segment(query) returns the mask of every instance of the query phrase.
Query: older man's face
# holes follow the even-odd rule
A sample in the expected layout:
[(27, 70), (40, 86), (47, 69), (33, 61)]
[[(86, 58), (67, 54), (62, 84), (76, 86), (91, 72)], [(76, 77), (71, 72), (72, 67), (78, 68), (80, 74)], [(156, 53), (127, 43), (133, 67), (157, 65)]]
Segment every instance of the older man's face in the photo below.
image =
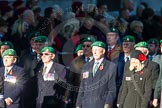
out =
[(104, 56), (105, 50), (105, 49), (97, 46), (93, 46), (92, 49), (93, 56), (95, 60), (99, 60), (100, 59)]
[(84, 41), (83, 46), (82, 48), (85, 55), (86, 56), (91, 56), (92, 54), (92, 47), (91, 46), (92, 42), (85, 42)]
[(126, 53), (130, 53), (134, 48), (134, 43), (132, 42), (123, 42), (122, 47), (123, 45), (123, 52)]
[(4, 56), (3, 59), (3, 63), (5, 67), (7, 67), (12, 66), (15, 62), (16, 64), (16, 58), (13, 56)]
[(115, 32), (111, 32), (107, 33), (107, 44), (111, 45), (111, 46), (116, 44), (118, 40), (119, 37), (118, 36)]
[(1, 55), (2, 55), (4, 51), (10, 48), (11, 47), (7, 45), (3, 45), (0, 47), (0, 51)]
[(52, 61), (54, 59), (55, 55), (55, 54), (48, 52), (43, 52), (41, 57), (42, 59), (43, 64), (44, 63), (48, 63)]

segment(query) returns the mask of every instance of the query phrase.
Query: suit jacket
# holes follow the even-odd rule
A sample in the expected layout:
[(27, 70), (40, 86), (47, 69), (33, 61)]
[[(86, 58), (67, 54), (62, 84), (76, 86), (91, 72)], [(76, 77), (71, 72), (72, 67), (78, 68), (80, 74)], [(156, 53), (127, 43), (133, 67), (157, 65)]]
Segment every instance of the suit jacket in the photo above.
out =
[[(7, 108), (19, 108), (20, 106), (20, 97), (21, 95), (26, 82), (27, 82), (27, 78), (23, 68), (22, 68), (18, 66), (14, 65), (10, 71), (7, 75), (15, 76), (16, 78), (16, 83), (12, 83), (7, 81), (4, 81), (4, 93), (3, 91), (4, 95), (4, 98), (8, 98), (9, 96), (13, 101), (13, 105), (12, 103), (9, 107), (8, 105)], [(3, 66), (1, 69), (0, 67), (0, 76), (3, 77), (4, 77), (4, 73), (5, 69)]]
[[(61, 88), (59, 87), (63, 85), (58, 86), (60, 85), (58, 84), (62, 84), (61, 81), (64, 80), (66, 72), (65, 67), (62, 65), (54, 62), (49, 72), (50, 73), (54, 73), (54, 79), (56, 80), (52, 81), (44, 81), (42, 74), (43, 68), (42, 66), (39, 71), (37, 73), (37, 79), (38, 91), (37, 104), (36, 108), (43, 108), (41, 107), (48, 108), (45, 106), (41, 106), (44, 105), (47, 103), (42, 103), (48, 98), (54, 97), (55, 96), (53, 95), (58, 96), (61, 91), (60, 89)], [(60, 97), (59, 97), (59, 98), (63, 99)], [(58, 98), (57, 96), (56, 98)]]
[(113, 102), (115, 98), (116, 94), (116, 65), (111, 62), (109, 62), (105, 58), (99, 67), (94, 77), (93, 76), (92, 69), (93, 71), (94, 60), (90, 62), (85, 64), (82, 70), (83, 78), (81, 82), (81, 83), (78, 95), (76, 106), (78, 106), (81, 108), (103, 108), (105, 104), (110, 104), (108, 105), (113, 106)]
[[(122, 47), (121, 46), (117, 44), (118, 45), (114, 45), (116, 46), (112, 49), (111, 55), (109, 50), (107, 53), (107, 55), (106, 55), (108, 60), (112, 61), (119, 56), (120, 52), (122, 52)], [(109, 55), (110, 55), (110, 56), (109, 57)]]
[(113, 61), (117, 66), (117, 78), (116, 76), (117, 82), (117, 87), (119, 88), (121, 85), (123, 76), (125, 61), (124, 56), (125, 58), (124, 53), (123, 51), (122, 53), (120, 53), (118, 58), (117, 58)]

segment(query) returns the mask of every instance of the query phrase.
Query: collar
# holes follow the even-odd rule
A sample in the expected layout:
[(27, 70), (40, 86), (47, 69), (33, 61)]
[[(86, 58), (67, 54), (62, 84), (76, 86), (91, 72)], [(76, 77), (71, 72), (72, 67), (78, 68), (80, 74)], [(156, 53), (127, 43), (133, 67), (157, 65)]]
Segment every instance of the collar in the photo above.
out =
[(128, 59), (128, 57), (130, 61), (130, 56), (126, 56), (125, 54), (124, 59), (125, 63)]
[(51, 67), (53, 63), (53, 61), (51, 61), (47, 64), (43, 66), (45, 67), (46, 65), (47, 67)]
[(107, 46), (112, 49), (115, 47), (115, 45), (110, 46), (110, 45)]
[(5, 68), (5, 75), (7, 75), (10, 71), (12, 69), (13, 65), (12, 66), (6, 67)]
[(93, 56), (90, 56), (89, 59), (89, 61), (87, 61), (88, 57), (85, 57), (86, 62), (89, 62), (93, 60)]
[(49, 62), (47, 65), (44, 65), (45, 68), (45, 66), (47, 67), (46, 72), (47, 74), (49, 72), (53, 64), (53, 61)]
[(93, 63), (99, 62), (98, 66), (100, 66), (100, 65), (103, 61), (104, 57), (103, 57), (99, 60), (95, 60), (95, 62)]

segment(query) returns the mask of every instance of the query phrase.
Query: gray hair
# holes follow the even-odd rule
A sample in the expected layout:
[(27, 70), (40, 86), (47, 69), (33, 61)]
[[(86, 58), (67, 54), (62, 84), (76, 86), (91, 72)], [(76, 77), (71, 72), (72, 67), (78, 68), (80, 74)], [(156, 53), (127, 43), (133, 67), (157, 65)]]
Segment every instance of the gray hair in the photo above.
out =
[(132, 21), (130, 25), (130, 29), (133, 30), (137, 27), (141, 27), (139, 26), (143, 27), (143, 23), (141, 21), (135, 20), (133, 21)]

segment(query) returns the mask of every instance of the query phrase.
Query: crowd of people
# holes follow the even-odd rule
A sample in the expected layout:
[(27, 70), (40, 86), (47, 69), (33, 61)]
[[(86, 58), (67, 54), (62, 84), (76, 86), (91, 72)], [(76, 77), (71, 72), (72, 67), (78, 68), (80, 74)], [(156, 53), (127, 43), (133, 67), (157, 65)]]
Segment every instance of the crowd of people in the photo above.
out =
[[(38, 5), (39, 1), (37, 0), (28, 0), (25, 2), (22, 0), (16, 0), (11, 4), (7, 0), (3, 1), (0, 1), (0, 100), (0, 107), (5, 108), (88, 108), (145, 108), (162, 107), (162, 102), (160, 102), (162, 97), (162, 80), (161, 76), (162, 70), (162, 56), (162, 16), (156, 14), (152, 8), (147, 3), (142, 2), (137, 5), (135, 16), (132, 12), (134, 10), (134, 4), (132, 0), (123, 0), (121, 9), (119, 9), (119, 15), (115, 17), (109, 14), (107, 3), (103, 1), (96, 4), (90, 4), (86, 11), (84, 8), (84, 4), (80, 1), (74, 1), (71, 5), (71, 11), (66, 12), (57, 4), (48, 7), (43, 10)], [(43, 11), (44, 15), (40, 14)]]

